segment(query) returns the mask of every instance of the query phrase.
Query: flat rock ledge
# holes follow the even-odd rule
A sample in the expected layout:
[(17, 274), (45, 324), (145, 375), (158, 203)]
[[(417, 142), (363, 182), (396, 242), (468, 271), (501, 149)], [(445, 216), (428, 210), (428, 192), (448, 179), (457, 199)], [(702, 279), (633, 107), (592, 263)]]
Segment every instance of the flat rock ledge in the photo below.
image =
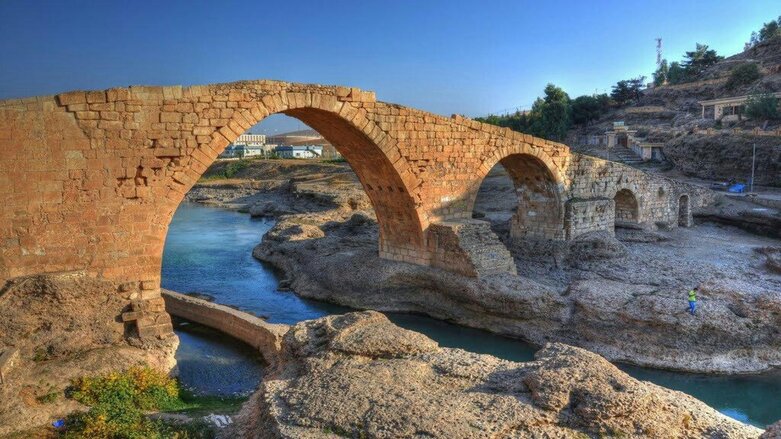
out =
[(367, 437), (378, 438), (419, 437), (456, 438), (584, 438), (588, 437), (719, 438), (758, 438), (763, 431), (728, 418), (690, 396), (631, 378), (600, 356), (582, 349), (558, 343), (547, 344), (532, 362), (518, 363), (456, 349), (442, 348), (427, 336), (397, 327), (382, 314), (369, 311), (326, 317), (297, 324), (283, 337), (282, 352), (259, 389), (241, 411), (233, 428), (224, 433), (231, 437), (284, 438)]

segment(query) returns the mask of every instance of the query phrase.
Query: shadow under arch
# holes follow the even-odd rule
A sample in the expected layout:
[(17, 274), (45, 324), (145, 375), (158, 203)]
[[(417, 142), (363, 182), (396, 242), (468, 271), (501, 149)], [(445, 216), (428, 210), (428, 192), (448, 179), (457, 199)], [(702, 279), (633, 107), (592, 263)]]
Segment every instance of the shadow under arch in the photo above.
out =
[(504, 158), (499, 162), (508, 172), (514, 184), (518, 201), (518, 207), (511, 221), (511, 238), (535, 238), (559, 240), (564, 239), (564, 211), (559, 187), (551, 170), (537, 157), (526, 154), (514, 154)]
[(640, 222), (640, 206), (638, 198), (633, 191), (627, 188), (622, 188), (617, 190), (613, 198), (615, 205), (615, 225), (628, 224), (635, 225)]
[[(558, 169), (548, 157), (540, 153), (529, 144), (521, 144), (508, 151), (498, 152), (487, 159), (480, 169), (487, 169), (478, 181), (478, 188), (493, 167), (499, 164), (507, 171), (515, 189), (518, 205), (510, 221), (510, 237), (515, 238), (533, 238), (563, 240), (565, 235), (564, 226), (564, 180)], [(474, 209), (477, 191), (474, 191), (469, 200), (470, 212)]]
[(183, 194), (189, 190), (223, 150), (251, 127), (273, 114), (282, 114), (299, 119), (320, 133), (344, 158), (356, 174), (370, 200), (379, 224), (379, 252), (381, 257), (397, 260), (405, 260), (405, 256), (425, 248), (420, 216), (410, 192), (410, 186), (415, 184), (414, 178), (402, 179), (402, 174), (411, 175), (393, 140), (375, 124), (365, 118), (365, 111), (337, 101), (333, 95), (316, 96), (312, 95), (302, 98), (296, 98), (288, 94), (266, 95), (261, 99), (249, 99), (243, 110), (237, 110), (226, 125), (214, 131), (208, 148), (200, 148), (200, 157), (190, 156), (189, 164), (193, 172)]

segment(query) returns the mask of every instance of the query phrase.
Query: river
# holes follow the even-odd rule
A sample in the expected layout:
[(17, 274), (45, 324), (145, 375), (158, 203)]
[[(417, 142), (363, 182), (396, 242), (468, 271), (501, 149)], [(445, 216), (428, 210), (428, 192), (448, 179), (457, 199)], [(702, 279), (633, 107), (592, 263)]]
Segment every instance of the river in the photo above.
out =
[[(162, 274), (162, 287), (183, 293), (195, 292), (212, 296), (215, 302), (236, 307), (265, 318), (270, 322), (290, 324), (331, 314), (347, 312), (347, 308), (302, 298), (291, 292), (277, 292), (277, 276), (271, 267), (254, 259), (251, 254), (253, 248), (273, 225), (273, 220), (253, 219), (243, 213), (183, 202), (178, 209), (170, 226), (165, 245)], [(737, 377), (679, 373), (622, 365), (618, 366), (636, 378), (690, 394), (731, 417), (761, 427), (781, 419), (781, 372)], [(182, 383), (197, 392), (222, 395), (248, 394), (258, 385), (262, 372), (256, 353), (247, 346), (197, 325), (177, 324), (175, 330), (182, 340), (176, 355)], [(522, 341), (415, 315), (401, 314), (387, 314), (397, 325), (426, 334), (442, 346), (459, 348), (515, 361), (527, 361), (533, 358), (535, 347)]]

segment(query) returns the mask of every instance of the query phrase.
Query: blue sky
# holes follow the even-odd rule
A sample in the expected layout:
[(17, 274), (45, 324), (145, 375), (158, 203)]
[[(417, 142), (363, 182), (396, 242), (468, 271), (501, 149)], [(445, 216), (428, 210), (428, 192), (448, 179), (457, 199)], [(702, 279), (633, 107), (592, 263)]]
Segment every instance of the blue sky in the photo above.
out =
[[(663, 37), (665, 58), (678, 59), (697, 42), (708, 44), (722, 54), (739, 53), (751, 32), (781, 13), (779, 1), (595, 1), (371, 1), (175, 1), (84, 1), (74, 0), (42, 1), (0, 0), (0, 98), (49, 94), (76, 89), (96, 89), (135, 84), (200, 84), (248, 79), (270, 79), (356, 86), (376, 91), (379, 99), (447, 115), (457, 113), (474, 116), (530, 104), (549, 81), (561, 86), (572, 96), (608, 91), (615, 81), (642, 74), (650, 76), (655, 66), (655, 37)], [(269, 124), (279, 130), (290, 125), (279, 118)]]

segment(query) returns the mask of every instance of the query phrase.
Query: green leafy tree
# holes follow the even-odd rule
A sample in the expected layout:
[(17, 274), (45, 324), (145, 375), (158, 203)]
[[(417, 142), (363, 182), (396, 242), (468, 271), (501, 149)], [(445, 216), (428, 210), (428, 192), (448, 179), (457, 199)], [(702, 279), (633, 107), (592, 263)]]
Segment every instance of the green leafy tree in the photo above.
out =
[(625, 80), (621, 80), (616, 83), (612, 88), (611, 97), (619, 106), (624, 105), (632, 99), (634, 95), (630, 86), (629, 81)]
[(759, 120), (781, 119), (781, 112), (779, 112), (779, 100), (772, 94), (768, 93), (752, 94), (746, 102), (745, 113), (748, 117)]
[(679, 62), (675, 61), (670, 64), (668, 72), (668, 83), (673, 84), (679, 84), (686, 81), (686, 72)]
[(544, 98), (538, 98), (535, 102), (529, 115), (530, 121), (530, 129), (531, 133), (537, 136), (555, 140), (563, 140), (572, 123), (570, 103), (570, 99), (567, 93), (562, 89), (552, 84), (548, 84), (544, 91)]
[(716, 51), (708, 48), (708, 45), (697, 43), (694, 51), (687, 51), (684, 56), (684, 60), (682, 64), (688, 78), (693, 79), (705, 71), (709, 67), (714, 64), (723, 59), (723, 56), (719, 56)]
[(660, 65), (654, 73), (653, 78), (654, 84), (658, 86), (662, 85), (668, 82), (669, 68), (667, 60), (663, 59)]
[(762, 29), (760, 29), (758, 36), (759, 42), (763, 42), (768, 41), (774, 38), (781, 36), (781, 16), (779, 16), (777, 20), (772, 20), (769, 22), (764, 24)]
[(761, 78), (762, 76), (756, 63), (745, 63), (747, 64), (742, 64), (732, 69), (728, 80), (725, 85), (727, 89), (732, 90), (741, 86), (749, 84)]
[(609, 109), (610, 98), (605, 94), (590, 96), (579, 96), (572, 101), (571, 108), (572, 120), (574, 124), (582, 125), (598, 119)]
[(645, 82), (646, 76), (638, 76), (640, 77), (633, 78), (628, 80), (630, 90), (633, 96), (632, 97), (635, 101), (639, 100), (642, 95), (642, 90), (645, 86)]
[(749, 41), (746, 45), (745, 50), (755, 46), (760, 43), (765, 42), (777, 37), (781, 37), (781, 15), (777, 19), (763, 24), (763, 26), (759, 32), (753, 31)]

